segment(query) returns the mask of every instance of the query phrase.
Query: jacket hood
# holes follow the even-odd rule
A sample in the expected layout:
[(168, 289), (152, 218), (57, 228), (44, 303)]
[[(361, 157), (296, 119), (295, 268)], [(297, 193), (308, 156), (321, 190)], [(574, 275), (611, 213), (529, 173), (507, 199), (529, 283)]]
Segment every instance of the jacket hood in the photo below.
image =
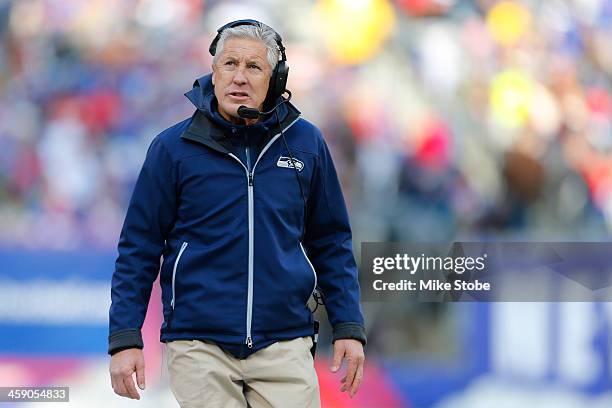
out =
[[(211, 120), (217, 124), (225, 128), (243, 128), (245, 125), (232, 124), (221, 116), (218, 110), (218, 103), (214, 93), (214, 88), (212, 82), (212, 72), (199, 78), (194, 81), (193, 88), (184, 95), (192, 102), (195, 107)], [(276, 118), (273, 113), (266, 116), (255, 124), (250, 126), (256, 128), (272, 127), (276, 122)], [(278, 111), (281, 122), (284, 120), (288, 113), (287, 102), (279, 106)], [(282, 97), (278, 97), (277, 103), (282, 102)]]

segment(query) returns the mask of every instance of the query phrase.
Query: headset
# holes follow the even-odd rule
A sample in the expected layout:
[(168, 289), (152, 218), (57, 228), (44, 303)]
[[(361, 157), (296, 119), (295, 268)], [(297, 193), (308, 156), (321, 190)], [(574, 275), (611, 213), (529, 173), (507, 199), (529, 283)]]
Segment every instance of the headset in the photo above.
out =
[[(213, 57), (216, 53), (217, 45), (223, 31), (227, 29), (244, 25), (248, 25), (257, 27), (270, 29), (275, 35), (275, 40), (279, 50), (281, 58), (277, 63), (271, 75), (267, 94), (263, 106), (265, 107), (274, 106), (276, 100), (286, 92), (286, 87), (289, 69), (287, 62), (284, 46), (282, 42), (282, 37), (272, 28), (256, 20), (250, 19), (242, 19), (227, 23), (218, 29), (215, 37), (209, 47), (209, 52)], [(277, 107), (276, 105), (273, 109)]]

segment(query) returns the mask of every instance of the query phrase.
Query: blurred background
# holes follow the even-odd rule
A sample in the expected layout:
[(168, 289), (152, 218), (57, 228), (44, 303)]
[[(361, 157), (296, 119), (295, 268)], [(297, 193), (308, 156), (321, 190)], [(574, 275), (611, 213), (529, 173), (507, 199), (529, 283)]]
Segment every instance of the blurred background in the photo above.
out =
[[(320, 126), (332, 152), (350, 210), (357, 255), (362, 241), (609, 241), (612, 217), (612, 0), (318, 0), (228, 2), (193, 0), (0, 0), (0, 386), (70, 385), (72, 407), (177, 407), (169, 388), (163, 347), (159, 343), (159, 289), (157, 284), (145, 326), (147, 389), (141, 402), (128, 401), (113, 395), (108, 374), (107, 317), (116, 245), (130, 195), (150, 140), (159, 132), (194, 113), (183, 93), (191, 88), (194, 79), (210, 71), (209, 44), (219, 26), (237, 18), (255, 18), (272, 26), (283, 35), (290, 67), (289, 87), (304, 117)], [(324, 407), (523, 408), (609, 407), (612, 403), (612, 305), (589, 303), (531, 303), (389, 304), (374, 302), (363, 304), (369, 338), (365, 380), (354, 400), (339, 392), (341, 376), (329, 373), (330, 327), (324, 324), (316, 362)], [(316, 313), (325, 322), (324, 308)]]

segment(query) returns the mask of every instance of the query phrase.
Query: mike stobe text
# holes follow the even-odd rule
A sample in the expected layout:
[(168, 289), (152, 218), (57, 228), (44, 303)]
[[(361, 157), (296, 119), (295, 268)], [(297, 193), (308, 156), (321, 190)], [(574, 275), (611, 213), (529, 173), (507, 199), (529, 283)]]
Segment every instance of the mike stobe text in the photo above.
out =
[(448, 282), (437, 279), (421, 280), (417, 282), (404, 279), (396, 282), (385, 282), (381, 280), (375, 280), (373, 283), (374, 290), (381, 291), (436, 291), (434, 292), (455, 290), (458, 291), (491, 291), (491, 284), (488, 282), (482, 282), (478, 280), (471, 281), (457, 280), (452, 282)]

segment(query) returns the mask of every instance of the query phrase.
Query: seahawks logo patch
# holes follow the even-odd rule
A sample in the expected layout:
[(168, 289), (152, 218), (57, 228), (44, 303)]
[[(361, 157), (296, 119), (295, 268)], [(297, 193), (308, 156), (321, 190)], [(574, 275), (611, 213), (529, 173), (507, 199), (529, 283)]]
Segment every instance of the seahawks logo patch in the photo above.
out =
[(293, 163), (291, 157), (282, 156), (278, 159), (277, 164), (278, 167), (287, 168), (295, 168), (299, 171), (301, 172), (302, 171), (304, 167), (304, 163), (301, 161), (294, 158), (293, 159)]

